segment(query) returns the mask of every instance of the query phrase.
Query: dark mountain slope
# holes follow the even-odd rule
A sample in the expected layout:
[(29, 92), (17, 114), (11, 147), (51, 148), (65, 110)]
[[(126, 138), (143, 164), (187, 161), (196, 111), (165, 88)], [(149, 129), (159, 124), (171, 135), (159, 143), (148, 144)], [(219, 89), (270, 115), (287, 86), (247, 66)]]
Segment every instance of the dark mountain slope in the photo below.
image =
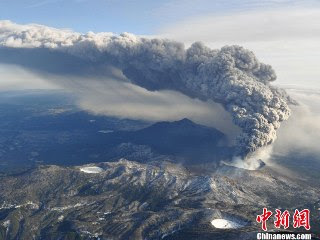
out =
[(181, 119), (183, 120), (172, 122), (160, 122), (143, 129), (132, 132), (117, 132), (109, 135), (113, 139), (118, 139), (118, 142), (129, 142), (136, 145), (142, 145), (149, 146), (154, 151), (162, 155), (173, 155), (179, 157), (183, 157), (186, 161), (190, 162), (191, 160), (196, 162), (201, 161), (201, 162), (221, 160), (228, 155), (227, 141), (224, 134), (218, 130), (197, 124), (194, 123), (188, 119)]

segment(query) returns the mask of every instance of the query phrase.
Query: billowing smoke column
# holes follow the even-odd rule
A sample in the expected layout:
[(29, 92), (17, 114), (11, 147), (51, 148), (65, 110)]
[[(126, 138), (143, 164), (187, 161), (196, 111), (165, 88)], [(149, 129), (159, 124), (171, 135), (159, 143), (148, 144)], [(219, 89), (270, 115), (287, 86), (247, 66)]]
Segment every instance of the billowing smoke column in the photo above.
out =
[(5, 21), (0, 23), (0, 46), (8, 48), (44, 48), (69, 54), (99, 65), (112, 66), (120, 69), (127, 78), (134, 83), (149, 90), (158, 90), (169, 89), (181, 92), (189, 96), (205, 100), (211, 100), (221, 103), (227, 111), (231, 113), (234, 123), (243, 130), (237, 141), (237, 154), (243, 157), (261, 147), (269, 145), (276, 139), (276, 131), (282, 121), (286, 120), (290, 114), (290, 110), (288, 106), (290, 99), (285, 92), (270, 85), (276, 78), (274, 70), (268, 65), (259, 62), (253, 53), (239, 46), (226, 46), (219, 50), (213, 50), (200, 43), (194, 43), (190, 48), (185, 49), (183, 44), (168, 40), (142, 38), (125, 33), (118, 36), (108, 33), (93, 34), (95, 33), (82, 34), (35, 25), (22, 26)]

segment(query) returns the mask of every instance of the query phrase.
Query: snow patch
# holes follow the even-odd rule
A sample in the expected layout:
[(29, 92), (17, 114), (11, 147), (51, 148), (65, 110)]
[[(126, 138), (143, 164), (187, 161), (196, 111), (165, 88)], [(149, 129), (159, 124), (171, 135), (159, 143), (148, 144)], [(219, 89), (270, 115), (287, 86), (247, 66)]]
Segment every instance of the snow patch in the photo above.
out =
[(211, 221), (211, 223), (215, 228), (224, 229), (234, 229), (243, 227), (244, 226), (236, 222), (230, 220), (224, 219), (215, 219)]
[(78, 203), (74, 205), (70, 205), (59, 207), (54, 207), (49, 210), (54, 211), (59, 211), (59, 212), (70, 209), (80, 207), (87, 205), (90, 205), (86, 203)]
[(0, 206), (0, 210), (3, 209), (11, 209), (16, 208), (14, 209), (20, 208), (27, 207), (25, 208), (34, 209), (39, 209), (39, 205), (35, 203), (34, 203), (31, 201), (27, 201), (26, 203), (18, 205), (16, 204), (12, 204), (4, 202)]
[(100, 130), (97, 132), (107, 134), (107, 133), (111, 133), (114, 131), (112, 130)]
[(58, 217), (58, 222), (62, 222), (64, 220), (64, 216), (62, 215)]
[(86, 167), (80, 168), (80, 171), (87, 173), (99, 173), (103, 172), (103, 169), (99, 167), (95, 166), (90, 166), (92, 167)]
[(8, 228), (9, 227), (11, 222), (9, 221), (11, 220), (7, 220), (3, 222), (2, 225), (3, 227)]

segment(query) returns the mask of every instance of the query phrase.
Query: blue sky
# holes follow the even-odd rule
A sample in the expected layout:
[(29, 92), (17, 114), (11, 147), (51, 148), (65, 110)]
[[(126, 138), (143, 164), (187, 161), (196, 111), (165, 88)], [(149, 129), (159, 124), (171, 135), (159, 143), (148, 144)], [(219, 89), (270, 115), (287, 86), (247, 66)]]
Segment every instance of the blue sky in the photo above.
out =
[(0, 0), (0, 18), (10, 20), (21, 24), (32, 23), (36, 23), (61, 28), (70, 28), (76, 31), (85, 32), (90, 31), (99, 32), (104, 31), (117, 32), (130, 32), (144, 35), (157, 33), (158, 29), (192, 17), (208, 15), (219, 15), (230, 14), (241, 11), (281, 8), (287, 6), (314, 6), (318, 1), (303, 0), (305, 1), (291, 0), (227, 0), (165, 0), (161, 1), (147, 0)]

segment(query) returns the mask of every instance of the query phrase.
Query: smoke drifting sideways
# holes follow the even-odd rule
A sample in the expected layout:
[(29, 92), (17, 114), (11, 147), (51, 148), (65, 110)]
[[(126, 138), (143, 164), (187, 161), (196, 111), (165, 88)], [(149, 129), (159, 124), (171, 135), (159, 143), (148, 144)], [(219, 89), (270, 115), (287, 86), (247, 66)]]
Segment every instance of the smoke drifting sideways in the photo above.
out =
[[(259, 62), (254, 53), (239, 46), (227, 46), (217, 50), (213, 50), (197, 42), (186, 49), (182, 43), (164, 39), (152, 39), (139, 37), (128, 33), (117, 35), (110, 33), (93, 33), (81, 34), (66, 30), (55, 29), (39, 25), (18, 25), (8, 21), (0, 21), (0, 62), (20, 65), (30, 68), (34, 71), (44, 71), (57, 74), (75, 74), (100, 77), (102, 82), (104, 78), (110, 78), (122, 81), (128, 80), (132, 83), (150, 91), (171, 90), (179, 92), (192, 98), (197, 98), (203, 101), (213, 101), (221, 104), (231, 114), (234, 124), (241, 128), (241, 133), (236, 140), (236, 155), (244, 158), (260, 148), (270, 145), (276, 138), (276, 131), (280, 126), (281, 122), (288, 119), (290, 115), (290, 110), (288, 105), (295, 102), (284, 91), (269, 84), (276, 79), (276, 74), (270, 65)], [(89, 77), (85, 80), (90, 81)]]
[(294, 87), (287, 88), (287, 91), (299, 102), (299, 106), (292, 106), (292, 115), (289, 120), (284, 123), (277, 133), (278, 138), (275, 144), (273, 144), (273, 154), (283, 156), (298, 155), (303, 156), (302, 159), (316, 159), (319, 163), (320, 157), (320, 150), (319, 146), (320, 132), (320, 89), (305, 89), (300, 86), (298, 89), (295, 85)]

